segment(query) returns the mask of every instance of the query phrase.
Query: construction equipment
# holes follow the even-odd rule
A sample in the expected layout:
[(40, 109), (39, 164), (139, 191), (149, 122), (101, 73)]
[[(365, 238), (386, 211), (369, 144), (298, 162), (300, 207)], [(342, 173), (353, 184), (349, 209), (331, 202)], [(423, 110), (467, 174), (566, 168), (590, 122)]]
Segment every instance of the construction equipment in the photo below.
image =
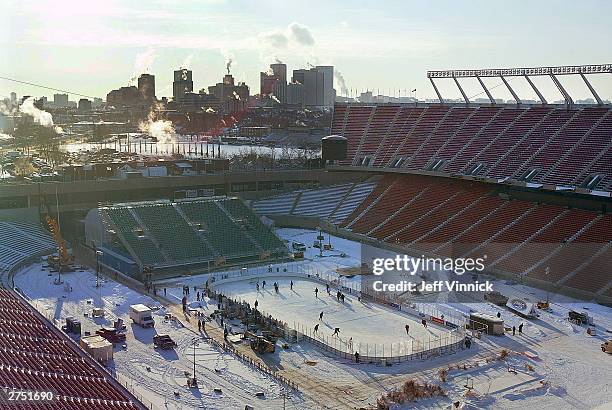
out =
[(544, 301), (539, 301), (537, 304), (538, 309), (545, 310), (546, 310), (550, 308), (550, 304), (548, 300)]
[(46, 217), (46, 221), (50, 231), (58, 247), (58, 259), (55, 260), (52, 258), (49, 259), (50, 265), (58, 264), (54, 267), (58, 269), (61, 267), (64, 268), (69, 266), (69, 265), (73, 260), (69, 254), (64, 240), (61, 234), (59, 226), (56, 219), (48, 215)]
[(250, 340), (250, 346), (252, 350), (259, 354), (270, 353), (274, 353), (275, 349), (275, 344), (269, 340), (267, 340), (264, 336), (260, 336), (255, 334), (251, 332), (245, 332), (245, 337)]

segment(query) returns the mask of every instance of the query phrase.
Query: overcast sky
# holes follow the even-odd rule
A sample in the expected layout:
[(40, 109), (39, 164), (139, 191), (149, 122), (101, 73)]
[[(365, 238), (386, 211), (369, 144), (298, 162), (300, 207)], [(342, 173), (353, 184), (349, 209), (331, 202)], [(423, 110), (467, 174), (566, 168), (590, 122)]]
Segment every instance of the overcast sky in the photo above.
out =
[[(612, 63), (612, 1), (429, 1), (370, 1), (320, 0), (300, 1), (237, 0), (55, 1), (24, 1), (3, 0), (0, 15), (0, 75), (43, 84), (103, 98), (111, 89), (126, 85), (135, 74), (146, 72), (156, 75), (158, 97), (171, 95), (172, 70), (185, 66), (193, 70), (194, 85), (196, 90), (221, 81), (228, 58), (232, 60), (231, 71), (238, 81), (247, 81), (252, 93), (259, 93), (259, 73), (277, 59), (287, 63), (289, 71), (312, 64), (333, 64), (342, 74), (349, 89), (362, 91), (368, 89), (387, 94), (416, 88), (418, 98), (433, 97), (434, 93), (426, 77), (426, 71), (433, 69), (487, 68)], [(0, 99), (15, 91), (20, 95), (52, 96), (52, 92), (0, 80)], [(593, 82), (602, 97), (612, 99), (612, 74), (593, 76)], [(578, 99), (591, 96), (581, 80), (564, 78), (563, 82)], [(551, 101), (561, 96), (547, 77), (536, 80)], [(524, 99), (535, 97), (521, 78), (511, 80)], [(447, 97), (460, 97), (452, 82), (440, 81), (441, 89)], [(466, 92), (471, 96), (482, 92), (476, 81), (465, 80)], [(496, 98), (511, 98), (502, 86), (493, 89)], [(486, 81), (492, 88), (500, 83), (496, 78)]]

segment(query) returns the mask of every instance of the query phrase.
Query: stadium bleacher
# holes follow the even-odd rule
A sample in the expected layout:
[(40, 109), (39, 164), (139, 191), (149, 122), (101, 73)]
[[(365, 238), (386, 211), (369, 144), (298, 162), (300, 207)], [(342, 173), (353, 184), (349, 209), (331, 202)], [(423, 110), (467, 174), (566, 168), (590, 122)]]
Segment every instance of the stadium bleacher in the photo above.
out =
[(40, 256), (52, 253), (57, 250), (57, 246), (49, 233), (44, 230), (41, 226), (34, 223), (19, 221), (0, 221), (0, 273), (8, 271), (33, 257)]
[(296, 191), (289, 195), (285, 194), (256, 201), (251, 204), (253, 211), (261, 215), (272, 215), (279, 214), (321, 218), (339, 224), (360, 205), (363, 200), (369, 195), (376, 186), (376, 182), (365, 182), (361, 183), (351, 183), (328, 186), (319, 188)]
[(450, 174), (475, 175), (499, 179), (508, 178), (564, 186), (576, 186), (605, 191), (610, 191), (612, 180), (612, 110), (609, 106), (595, 107), (574, 105), (570, 108), (555, 106), (490, 106), (472, 107), (432, 104), (424, 106), (383, 104), (379, 105), (357, 104), (336, 104), (331, 133), (346, 137), (348, 141), (347, 159), (339, 162), (340, 165), (349, 165), (405, 169), (417, 171), (435, 171)]
[(117, 235), (118, 244), (111, 241), (102, 245), (122, 255), (128, 255), (141, 266), (161, 267), (194, 264), (204, 264), (237, 261), (257, 260), (263, 257), (283, 258), (288, 254), (287, 248), (271, 229), (263, 224), (257, 216), (237, 198), (215, 198), (211, 199), (186, 200), (175, 203), (164, 201), (122, 204), (100, 208), (91, 211), (99, 213), (100, 218), (96, 222)]
[(347, 230), (398, 245), (403, 245), (409, 250), (443, 256), (462, 257), (487, 255), (487, 266), (500, 272), (531, 277), (570, 287), (594, 294), (605, 291), (612, 285), (610, 276), (612, 236), (612, 215), (586, 210), (509, 198), (497, 195), (495, 185), (463, 180), (414, 175), (386, 176), (358, 208), (347, 217), (342, 224)]
[(21, 297), (11, 290), (0, 288), (0, 388), (54, 393), (52, 400), (11, 405), (10, 408), (93, 409), (144, 409), (145, 407), (89, 356), (80, 350), (78, 346), (36, 312)]

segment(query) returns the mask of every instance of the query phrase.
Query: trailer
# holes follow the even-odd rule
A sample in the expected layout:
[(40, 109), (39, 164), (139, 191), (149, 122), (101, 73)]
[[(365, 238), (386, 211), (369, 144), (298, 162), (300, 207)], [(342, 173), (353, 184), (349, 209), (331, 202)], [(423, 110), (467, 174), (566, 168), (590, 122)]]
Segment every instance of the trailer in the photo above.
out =
[(504, 334), (504, 323), (503, 319), (481, 313), (475, 312), (470, 314), (469, 322), (468, 327), (473, 330), (481, 332), (486, 334), (499, 336)]
[(133, 322), (143, 327), (152, 327), (156, 324), (152, 316), (152, 312), (150, 308), (143, 304), (130, 305), (129, 315)]

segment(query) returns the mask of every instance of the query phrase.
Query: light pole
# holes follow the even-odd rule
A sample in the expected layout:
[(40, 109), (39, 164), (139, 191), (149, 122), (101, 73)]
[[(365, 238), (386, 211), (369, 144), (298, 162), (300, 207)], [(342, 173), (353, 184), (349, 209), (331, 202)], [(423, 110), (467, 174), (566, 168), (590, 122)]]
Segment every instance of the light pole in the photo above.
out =
[(96, 286), (97, 288), (100, 287), (99, 277), (100, 267), (99, 261), (99, 257), (103, 255), (103, 252), (100, 250), (95, 250), (96, 258)]
[(198, 344), (198, 340), (199, 339), (195, 338), (192, 340), (193, 350), (193, 371), (192, 386), (197, 386), (196, 369), (196, 347)]

